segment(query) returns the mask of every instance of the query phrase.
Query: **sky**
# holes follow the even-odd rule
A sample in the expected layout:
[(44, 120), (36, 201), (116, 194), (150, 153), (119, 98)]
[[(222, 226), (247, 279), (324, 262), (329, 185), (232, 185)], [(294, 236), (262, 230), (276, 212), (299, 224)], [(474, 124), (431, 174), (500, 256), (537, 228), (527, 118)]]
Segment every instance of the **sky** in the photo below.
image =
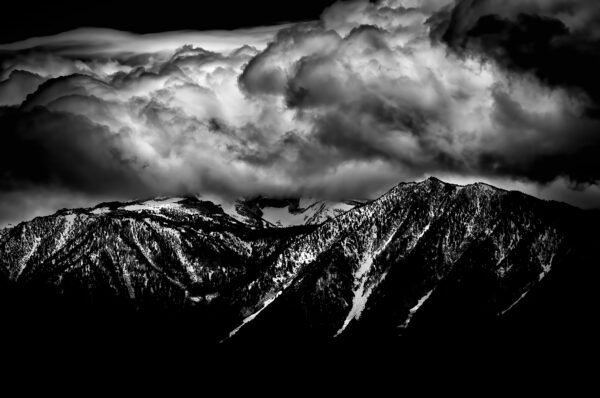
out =
[(288, 2), (279, 0), (240, 0), (220, 1), (206, 0), (193, 2), (180, 0), (171, 0), (162, 4), (139, 0), (106, 0), (88, 5), (78, 0), (54, 0), (33, 5), (29, 2), (21, 1), (3, 2), (0, 7), (3, 15), (8, 15), (0, 25), (0, 43), (8, 43), (33, 37), (52, 35), (82, 27), (101, 27), (136, 33), (159, 33), (168, 31), (189, 30), (199, 31), (214, 30), (230, 30), (260, 26), (270, 26), (290, 22), (317, 20), (324, 9), (337, 0), (312, 0)]
[(206, 8), (193, 10), (174, 1), (168, 10), (150, 8), (142, 3), (103, 2), (97, 9), (82, 10), (77, 3), (61, 2), (35, 10), (6, 5), (11, 20), (0, 29), (0, 227), (66, 208), (92, 206), (103, 201), (193, 194), (230, 199), (245, 196), (309, 197), (333, 200), (375, 198), (401, 181), (416, 181), (432, 175), (455, 184), (479, 181), (587, 208), (600, 208), (600, 78), (600, 3), (593, 0), (358, 0), (287, 4), (276, 2), (204, 3)]

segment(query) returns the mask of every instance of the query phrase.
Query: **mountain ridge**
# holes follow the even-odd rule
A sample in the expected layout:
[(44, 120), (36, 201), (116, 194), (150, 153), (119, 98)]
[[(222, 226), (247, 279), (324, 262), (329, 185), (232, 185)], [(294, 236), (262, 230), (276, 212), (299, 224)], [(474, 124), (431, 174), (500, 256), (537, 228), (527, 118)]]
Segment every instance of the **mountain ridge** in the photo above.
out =
[(471, 288), (475, 303), (461, 297), (478, 317), (503, 320), (558, 268), (563, 268), (584, 245), (577, 240), (593, 241), (597, 214), (552, 201), (543, 201), (516, 191), (506, 191), (481, 183), (463, 186), (445, 183), (435, 177), (419, 182), (401, 183), (377, 199), (357, 206), (319, 224), (288, 227), (258, 227), (232, 217), (219, 205), (193, 197), (101, 204), (89, 209), (65, 210), (21, 224), (0, 233), (0, 271), (10, 288), (29, 292), (50, 291), (62, 301), (77, 301), (84, 311), (96, 306), (147, 311), (186, 313), (204, 327), (207, 341), (236, 341), (277, 340), (279, 336), (294, 336), (325, 341), (333, 340), (350, 341), (374, 335), (390, 337), (423, 334), (427, 324), (443, 318), (437, 308), (460, 298), (463, 287)]

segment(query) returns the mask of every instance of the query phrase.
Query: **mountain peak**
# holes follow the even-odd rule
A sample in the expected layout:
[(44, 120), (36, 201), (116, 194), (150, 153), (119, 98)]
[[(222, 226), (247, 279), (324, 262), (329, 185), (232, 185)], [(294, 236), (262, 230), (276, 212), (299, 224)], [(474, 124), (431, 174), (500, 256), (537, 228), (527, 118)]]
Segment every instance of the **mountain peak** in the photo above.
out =
[(432, 176), (430, 176), (423, 182), (432, 183), (440, 183), (444, 184), (446, 183), (436, 177)]
[(418, 184), (428, 185), (429, 186), (433, 185), (438, 186), (445, 186), (449, 185), (461, 187), (470, 187), (475, 190), (479, 191), (496, 192), (503, 192), (504, 190), (487, 183), (479, 181), (471, 184), (461, 185), (453, 184), (443, 181), (436, 177), (431, 176), (419, 183)]
[(482, 182), (478, 182), (474, 184), (471, 185), (473, 186), (480, 190), (485, 191), (494, 192), (503, 191), (503, 190), (499, 188), (489, 184)]
[[(158, 198), (143, 201), (105, 203), (92, 209), (66, 210), (0, 232), (0, 277), (16, 290), (40, 292), (34, 303), (45, 301), (47, 291), (86, 303), (147, 311), (168, 309), (192, 315), (211, 342), (224, 339), (273, 338), (307, 332), (322, 339), (409, 335), (410, 331), (439, 330), (427, 322), (445, 322), (451, 315), (453, 325), (483, 314), (501, 319), (529, 297), (555, 270), (578, 261), (582, 243), (598, 240), (593, 219), (573, 209), (519, 195), (505, 195), (503, 191), (482, 182), (461, 187), (431, 177), (421, 182), (404, 183), (374, 201), (344, 209), (336, 204), (307, 200), (261, 200), (236, 204), (261, 213), (256, 217), (264, 220), (264, 228), (242, 221), (238, 209), (195, 198)], [(293, 216), (291, 228), (281, 228)]]

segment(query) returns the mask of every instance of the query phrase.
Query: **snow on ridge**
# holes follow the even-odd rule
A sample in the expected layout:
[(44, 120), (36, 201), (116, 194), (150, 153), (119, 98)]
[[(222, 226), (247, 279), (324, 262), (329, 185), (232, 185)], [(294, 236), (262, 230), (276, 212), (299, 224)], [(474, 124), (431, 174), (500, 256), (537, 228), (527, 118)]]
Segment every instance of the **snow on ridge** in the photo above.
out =
[[(244, 325), (252, 321), (253, 320), (265, 309), (273, 302), (282, 294), (282, 291), (280, 291), (277, 293), (272, 297), (264, 301), (262, 307), (258, 310), (244, 319), (240, 325), (232, 331), (229, 334), (228, 338), (230, 338), (234, 336)], [(225, 340), (221, 340), (222, 343)]]
[[(354, 295), (351, 309), (341, 327), (337, 332), (334, 337), (339, 336), (353, 319), (359, 319), (373, 290), (377, 284), (375, 284), (367, 289), (365, 287), (367, 280), (368, 272), (372, 267), (374, 259), (382, 253), (391, 242), (396, 234), (399, 223), (392, 230), (384, 243), (383, 242), (375, 252), (371, 250), (367, 251), (367, 257), (363, 259), (358, 271), (355, 274), (355, 284), (358, 280), (358, 286), (354, 291)], [(429, 221), (418, 234), (415, 235), (413, 241), (409, 246), (408, 251), (411, 251), (430, 228), (432, 224), (435, 213), (433, 209), (429, 209)], [(386, 271), (380, 279), (378, 283), (384, 280), (387, 275)], [(372, 251), (369, 255), (368, 251)]]
[(130, 205), (119, 208), (128, 211), (142, 211), (146, 210), (151, 211), (158, 211), (165, 208), (180, 208), (179, 202), (185, 199), (177, 197), (172, 198), (154, 199), (135, 204)]
[[(383, 252), (395, 236), (396, 231), (394, 228), (387, 238), (386, 241), (381, 244), (378, 249), (373, 251), (371, 247), (371, 253), (367, 253), (366, 257), (363, 257), (358, 270), (355, 272), (354, 277), (355, 283), (358, 282), (358, 286), (354, 291), (354, 296), (352, 302), (352, 306), (343, 324), (333, 337), (339, 336), (346, 328), (353, 319), (359, 319), (373, 290), (376, 285), (371, 286), (365, 290), (368, 273), (372, 267), (375, 258)], [(380, 279), (379, 283), (384, 280), (387, 275), (386, 271)]]
[[(320, 224), (334, 217), (355, 207), (353, 205), (342, 202), (324, 201), (313, 198), (299, 198), (298, 209), (290, 210), (289, 204), (283, 207), (277, 207), (265, 206), (260, 209), (262, 213), (261, 218), (264, 222), (264, 224), (275, 227), (288, 227), (309, 224)], [(248, 216), (239, 211), (238, 206), (243, 206), (245, 200), (241, 199), (233, 201), (213, 195), (208, 194), (196, 195), (197, 199), (204, 201), (209, 201), (218, 206), (228, 215), (238, 221), (244, 223), (249, 223)]]
[[(183, 201), (185, 198), (177, 197), (162, 197), (148, 200), (141, 202), (136, 202), (129, 204), (124, 204), (121, 206), (115, 208), (119, 210), (132, 211), (151, 211), (155, 212), (166, 208), (177, 209), (183, 209), (183, 206), (179, 202)], [(113, 209), (107, 206), (100, 206), (102, 207), (97, 207), (90, 211), (90, 214), (95, 215), (103, 215), (112, 212)]]
[(133, 230), (133, 227), (129, 227), (131, 228), (132, 237), (134, 242), (139, 249), (142, 255), (147, 262), (152, 268), (160, 273), (164, 277), (172, 283), (177, 286), (183, 290), (185, 290), (185, 286), (179, 281), (171, 277), (164, 272), (161, 267), (155, 264), (152, 258), (152, 254), (147, 251), (145, 246), (141, 244), (138, 238), (136, 231)]
[(498, 189), (488, 184), (481, 182), (474, 184), (483, 192), (485, 192), (494, 193), (498, 191)]
[(91, 214), (96, 215), (102, 215), (110, 212), (111, 210), (107, 207), (99, 207), (101, 208), (96, 208), (90, 212)]
[(219, 296), (219, 293), (211, 293), (203, 295), (197, 296), (190, 296), (188, 291), (186, 291), (186, 298), (194, 303), (199, 303), (203, 301), (209, 303), (215, 299)]
[[(279, 291), (267, 299), (262, 302), (263, 304), (261, 308), (245, 318), (239, 326), (230, 332), (228, 336), (219, 342), (222, 343), (229, 338), (233, 337), (240, 329), (248, 323), (252, 321), (264, 310), (271, 304), (280, 296), (281, 296), (286, 289), (293, 283), (293, 279), (289, 279), (281, 287)], [(252, 282), (248, 287), (250, 290), (255, 282)], [(272, 293), (272, 289), (270, 294), (269, 292), (265, 297)]]
[[(504, 310), (500, 312), (500, 315), (504, 315), (505, 313), (509, 311), (516, 306), (519, 302), (523, 300), (531, 290), (536, 284), (534, 281), (533, 284), (528, 285), (518, 299), (515, 301), (508, 307)], [(550, 259), (547, 264), (541, 264), (542, 270), (538, 277), (537, 283), (541, 282), (548, 274), (551, 270), (553, 260), (555, 255), (552, 254)]]
[(416, 245), (421, 238), (427, 233), (431, 226), (431, 222), (430, 221), (415, 237), (414, 244)]
[(212, 203), (217, 206), (221, 207), (221, 208), (225, 214), (242, 223), (247, 223), (247, 220), (245, 216), (239, 213), (236, 206), (238, 204), (234, 201), (231, 201), (214, 195), (206, 194), (196, 195), (196, 198), (201, 201), (207, 201)]
[(129, 297), (133, 300), (135, 300), (136, 296), (135, 295), (135, 290), (132, 283), (131, 278), (131, 276), (128, 269), (128, 264), (125, 264), (121, 267), (123, 279), (128, 292)]
[[(524, 299), (531, 290), (533, 288), (538, 284), (550, 273), (552, 269), (555, 256), (555, 253), (552, 253), (546, 263), (540, 254), (538, 254), (538, 258), (540, 262), (541, 271), (538, 276), (537, 281), (532, 282), (526, 287), (524, 291), (516, 301), (515, 301), (508, 307), (505, 310), (501, 311), (499, 315), (503, 315), (510, 310), (515, 307), (518, 303)], [(543, 240), (548, 240), (548, 232), (546, 231), (543, 236)]]
[(69, 214), (64, 217), (65, 223), (61, 235), (58, 240), (56, 247), (56, 251), (60, 250), (66, 244), (66, 240), (68, 235), (72, 229), (75, 220), (77, 216), (76, 214)]
[(305, 220), (305, 213), (298, 213), (294, 214), (289, 211), (288, 207), (279, 208), (271, 207), (266, 207), (262, 209), (262, 218), (266, 221), (273, 225), (282, 227), (289, 226), (295, 226), (304, 224)]
[(18, 267), (14, 276), (13, 275), (13, 280), (17, 280), (22, 273), (24, 271), (28, 261), (35, 252), (41, 242), (41, 238), (39, 237), (35, 237), (32, 245), (28, 252), (22, 257), (20, 259), (18, 263)]
[(262, 213), (262, 219), (266, 221), (270, 224), (277, 227), (286, 227), (303, 225), (308, 224), (320, 224), (339, 215), (336, 213), (343, 213), (353, 208), (354, 206), (341, 202), (323, 201), (311, 198), (301, 198), (299, 201), (298, 209), (291, 211), (289, 206), (281, 207), (273, 207), (267, 206), (261, 209)]
[(185, 269), (192, 281), (197, 282), (198, 280), (198, 276), (195, 269), (193, 264), (189, 260), (184, 253), (182, 249), (184, 243), (179, 232), (174, 229), (166, 228), (162, 231), (172, 237), (170, 241), (170, 245), (175, 254), (176, 257), (179, 262)]
[(323, 201), (319, 201), (305, 209), (303, 213), (306, 214), (305, 219), (312, 224), (318, 224), (326, 222), (356, 207), (357, 206), (342, 202)]

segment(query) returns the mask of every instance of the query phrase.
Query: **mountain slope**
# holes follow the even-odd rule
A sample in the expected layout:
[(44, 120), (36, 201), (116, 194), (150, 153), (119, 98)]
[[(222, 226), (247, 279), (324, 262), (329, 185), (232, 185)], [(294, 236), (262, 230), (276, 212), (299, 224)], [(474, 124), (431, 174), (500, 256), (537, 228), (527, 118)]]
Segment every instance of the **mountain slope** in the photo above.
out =
[[(561, 204), (540, 201), (519, 193), (502, 191), (483, 184), (459, 187), (431, 179), (422, 183), (400, 185), (378, 200), (344, 215), (320, 227), (317, 231), (294, 242), (284, 253), (313, 253), (286, 292), (254, 321), (257, 325), (251, 333), (253, 340), (260, 337), (272, 340), (282, 335), (297, 334), (316, 338), (333, 337), (353, 339), (366, 336), (394, 337), (408, 333), (421, 311), (444, 315), (446, 322), (438, 325), (446, 329), (460, 329), (459, 312), (463, 319), (499, 319), (505, 316), (550, 274), (554, 267), (569, 266), (590, 243), (591, 220), (597, 220), (597, 213), (586, 213)], [(474, 290), (465, 297), (472, 309), (461, 308), (458, 302), (445, 310), (435, 309), (437, 303), (445, 304), (463, 295), (465, 287)]]
[[(130, 308), (133, 312), (162, 311), (168, 314), (182, 311), (208, 341), (246, 342), (283, 340), (354, 341), (372, 338), (396, 340), (399, 336), (424, 336), (436, 332), (459, 333), (493, 325), (494, 329), (529, 317), (517, 313), (544, 294), (537, 293), (547, 284), (552, 292), (562, 287), (552, 275), (569, 272), (580, 264), (589, 276), (596, 258), (590, 248), (597, 239), (597, 212), (586, 212), (558, 203), (541, 201), (517, 192), (503, 191), (484, 184), (456, 186), (432, 178), (420, 183), (400, 184), (379, 199), (358, 206), (318, 224), (284, 228), (239, 221), (214, 203), (193, 198), (160, 199), (146, 202), (104, 204), (92, 209), (67, 211), (19, 225), (0, 235), (0, 267), (10, 291), (27, 292), (35, 297), (50, 294), (86, 308)], [(540, 312), (535, 304), (528, 312)]]

